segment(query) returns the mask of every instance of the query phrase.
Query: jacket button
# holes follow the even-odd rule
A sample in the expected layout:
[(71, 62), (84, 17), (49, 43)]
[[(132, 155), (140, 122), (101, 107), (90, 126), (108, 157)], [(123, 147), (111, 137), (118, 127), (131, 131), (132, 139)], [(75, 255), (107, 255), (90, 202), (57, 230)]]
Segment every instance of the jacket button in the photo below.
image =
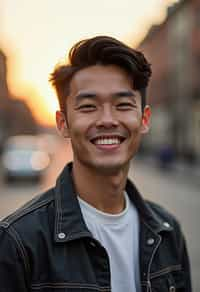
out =
[(171, 286), (169, 290), (171, 292), (176, 292), (176, 288), (173, 286)]
[(164, 222), (163, 225), (167, 228), (171, 227), (169, 226), (171, 225), (167, 222)]
[(62, 232), (58, 234), (58, 238), (60, 239), (64, 239), (66, 236), (66, 234)]
[(154, 238), (149, 238), (147, 241), (148, 246), (149, 245), (153, 245), (155, 241)]

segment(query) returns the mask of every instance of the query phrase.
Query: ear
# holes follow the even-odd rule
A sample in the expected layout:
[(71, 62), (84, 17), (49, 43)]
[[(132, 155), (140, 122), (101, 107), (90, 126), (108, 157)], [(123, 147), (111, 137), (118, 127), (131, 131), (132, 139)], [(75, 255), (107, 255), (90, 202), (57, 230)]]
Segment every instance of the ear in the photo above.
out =
[(58, 131), (62, 137), (63, 136), (65, 138), (69, 138), (69, 130), (65, 115), (62, 111), (56, 111), (56, 122)]
[(148, 105), (146, 105), (143, 111), (142, 122), (142, 124), (141, 133), (144, 134), (148, 133), (150, 126), (151, 110), (150, 106)]

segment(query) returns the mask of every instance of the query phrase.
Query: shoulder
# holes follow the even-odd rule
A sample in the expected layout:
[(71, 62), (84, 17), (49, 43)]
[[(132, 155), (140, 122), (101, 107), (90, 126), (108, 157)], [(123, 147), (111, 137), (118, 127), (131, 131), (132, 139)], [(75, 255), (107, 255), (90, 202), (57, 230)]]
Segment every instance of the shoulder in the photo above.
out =
[[(161, 227), (163, 223), (163, 226), (167, 227), (168, 223), (171, 227), (179, 228), (180, 225), (176, 217), (169, 211), (164, 207), (160, 205), (155, 202), (145, 199), (141, 193), (138, 190), (134, 183), (130, 180), (127, 180), (126, 190), (132, 202), (138, 210), (140, 219), (148, 223), (149, 219), (149, 218), (154, 219), (150, 221), (156, 223), (156, 225), (160, 225), (159, 229), (164, 229)], [(172, 228), (167, 228), (168, 231)]]
[(174, 214), (173, 214), (163, 206), (154, 202), (147, 200), (145, 200), (146, 203), (149, 208), (150, 208), (154, 215), (162, 220), (162, 222), (167, 222), (173, 226), (175, 225), (179, 226), (180, 224), (178, 220)]
[(50, 207), (53, 203), (54, 197), (54, 193), (52, 189), (36, 197), (7, 217), (0, 222), (0, 256), (1, 262), (3, 262), (12, 268), (20, 267), (20, 272), (22, 267), (29, 273), (30, 271), (30, 264), (29, 260), (28, 253), (33, 251), (33, 244), (36, 244), (38, 247), (38, 238), (43, 236), (37, 236), (44, 232), (45, 228), (49, 228), (49, 211)]
[(8, 236), (16, 240), (21, 238), (20, 237), (24, 238), (28, 236), (33, 233), (44, 225), (49, 224), (49, 219), (50, 213), (53, 214), (54, 204), (54, 189), (50, 189), (42, 194), (37, 196), (33, 199), (2, 220), (0, 223), (0, 236), (6, 236), (5, 234), (10, 235)]
[[(151, 210), (152, 212), (164, 226), (165, 228), (166, 226), (166, 231), (168, 230), (172, 232), (167, 232), (168, 235), (174, 243), (175, 242), (178, 248), (182, 248), (183, 245), (185, 240), (181, 224), (174, 214), (173, 214), (165, 208), (162, 206), (154, 202), (148, 201), (147, 199), (146, 203)], [(164, 229), (163, 232), (165, 231)]]

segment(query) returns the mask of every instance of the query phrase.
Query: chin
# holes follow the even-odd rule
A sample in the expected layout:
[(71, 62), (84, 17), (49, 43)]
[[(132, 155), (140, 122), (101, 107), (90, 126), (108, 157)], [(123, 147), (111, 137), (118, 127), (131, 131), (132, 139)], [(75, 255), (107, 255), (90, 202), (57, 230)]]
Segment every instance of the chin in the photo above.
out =
[(95, 168), (96, 172), (103, 174), (110, 175), (114, 175), (125, 169), (127, 169), (129, 166), (129, 162), (124, 163), (116, 162), (112, 161), (110, 164), (107, 160), (104, 164), (101, 160), (101, 163), (97, 163), (93, 165), (93, 168)]

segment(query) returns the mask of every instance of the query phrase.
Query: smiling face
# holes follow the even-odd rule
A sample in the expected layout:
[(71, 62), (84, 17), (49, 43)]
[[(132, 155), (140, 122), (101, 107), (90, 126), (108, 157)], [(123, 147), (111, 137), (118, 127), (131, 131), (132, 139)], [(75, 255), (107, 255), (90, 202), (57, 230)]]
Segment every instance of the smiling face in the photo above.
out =
[(69, 136), (71, 140), (76, 167), (84, 167), (90, 170), (107, 174), (116, 172), (125, 167), (128, 167), (130, 160), (134, 155), (138, 148), (142, 134), (148, 132), (150, 113), (150, 108), (146, 106), (142, 115), (141, 102), (141, 97), (138, 91), (134, 90), (131, 78), (125, 71), (118, 67), (113, 65), (104, 66), (100, 65), (96, 65), (88, 67), (77, 72), (73, 77), (70, 84), (70, 92), (66, 102), (66, 123), (63, 113), (57, 111), (57, 127), (64, 136)]

